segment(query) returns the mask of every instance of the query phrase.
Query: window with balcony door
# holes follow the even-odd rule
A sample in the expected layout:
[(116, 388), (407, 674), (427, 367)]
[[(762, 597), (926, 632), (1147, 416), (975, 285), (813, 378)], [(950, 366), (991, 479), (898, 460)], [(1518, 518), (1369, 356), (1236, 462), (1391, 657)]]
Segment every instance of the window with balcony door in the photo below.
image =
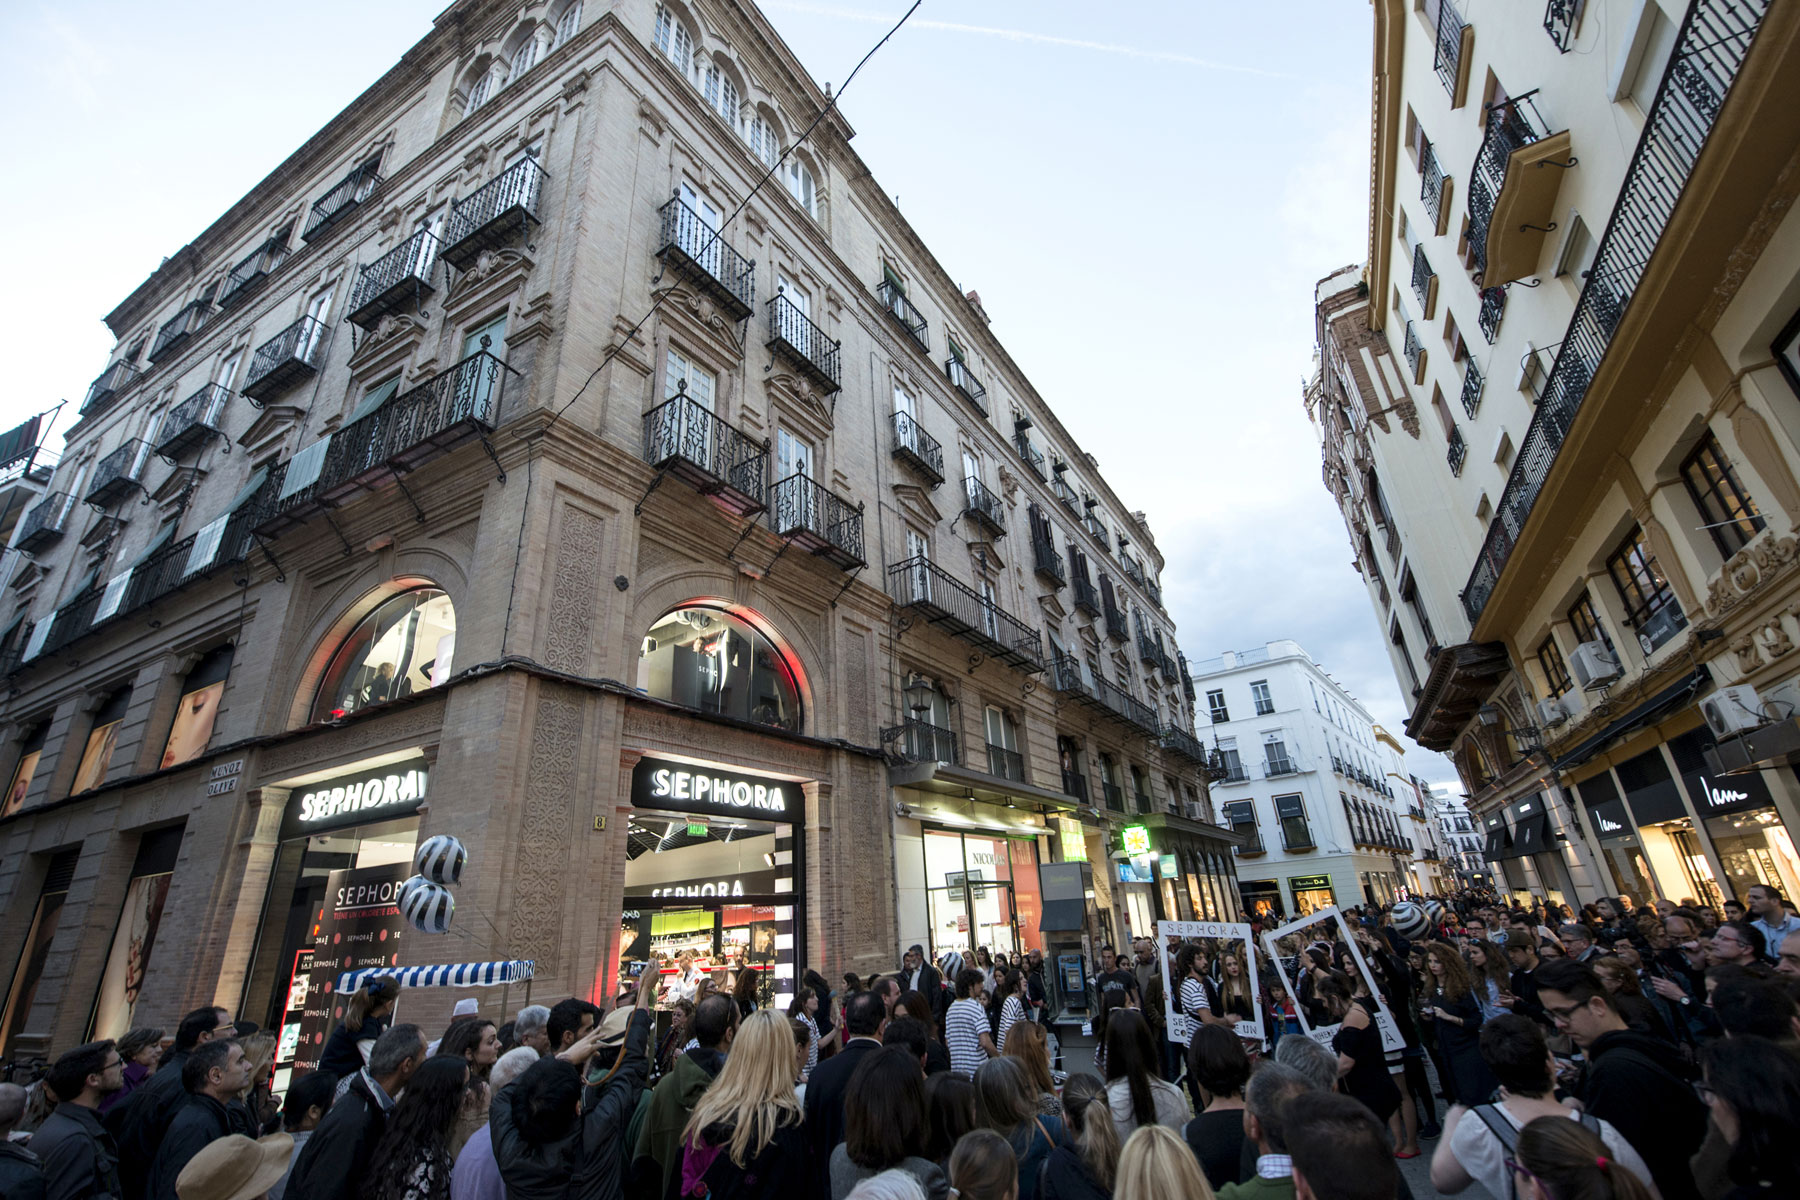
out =
[(1665, 643), (1687, 624), (1686, 618), (1640, 527), (1635, 526), (1607, 561), (1607, 569), (1626, 611), (1626, 621), (1651, 651)]
[(1223, 690), (1209, 690), (1206, 694), (1210, 714), (1210, 718), (1213, 723), (1224, 723), (1230, 720), (1228, 709)]
[(706, 67), (703, 78), (702, 91), (707, 103), (726, 123), (735, 132), (740, 129), (741, 99), (737, 85), (718, 63), (712, 63)]
[(1396, 615), (1390, 623), (1389, 635), (1390, 641), (1398, 651), (1398, 657), (1404, 665), (1409, 679), (1412, 693), (1417, 694), (1420, 690), (1420, 684), (1415, 665), (1405, 639), (1400, 620)]
[(1251, 682), (1250, 687), (1254, 705), (1254, 710), (1257, 715), (1265, 715), (1272, 714), (1275, 710), (1267, 680), (1260, 680)]
[(1545, 678), (1547, 688), (1553, 697), (1559, 697), (1569, 692), (1573, 685), (1564, 659), (1554, 637), (1546, 637), (1536, 652), (1536, 657)]
[(1246, 799), (1227, 802), (1224, 806), (1223, 811), (1232, 832), (1244, 837), (1248, 840), (1245, 849), (1260, 848), (1255, 845), (1258, 832), (1253, 800)]
[(1681, 471), (1685, 485), (1700, 515), (1701, 521), (1723, 559), (1729, 559), (1767, 526), (1755, 502), (1745, 489), (1714, 435), (1709, 430), (1682, 465)]
[(903, 694), (907, 708), (906, 753), (911, 760), (921, 762), (956, 762), (956, 757), (951, 723), (949, 698), (936, 682), (922, 676), (913, 676)]
[(1269, 775), (1275, 775), (1289, 773), (1293, 770), (1293, 765), (1283, 740), (1271, 736), (1264, 743), (1266, 766)]
[(1399, 588), (1400, 596), (1403, 602), (1411, 609), (1420, 625), (1422, 633), (1428, 647), (1437, 645), (1435, 634), (1424, 605), (1416, 587), (1416, 582), (1409, 566), (1403, 573)]
[(1153, 808), (1153, 803), (1150, 786), (1146, 772), (1140, 767), (1133, 765), (1129, 769), (1137, 812), (1143, 814), (1151, 812)]
[(1599, 640), (1611, 653), (1613, 646), (1588, 592), (1584, 591), (1565, 613), (1575, 633), (1578, 644)]
[(671, 399), (678, 395), (682, 395), (709, 413), (715, 412), (716, 380), (712, 373), (699, 366), (679, 350), (670, 346), (665, 357), (664, 401)]

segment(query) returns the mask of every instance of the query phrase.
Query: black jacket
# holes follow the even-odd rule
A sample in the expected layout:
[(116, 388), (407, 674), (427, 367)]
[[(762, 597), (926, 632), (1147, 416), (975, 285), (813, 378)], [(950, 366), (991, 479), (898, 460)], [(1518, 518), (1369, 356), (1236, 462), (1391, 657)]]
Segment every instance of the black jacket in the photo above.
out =
[(183, 1066), (190, 1056), (189, 1051), (177, 1051), (147, 1081), (138, 1087), (126, 1101), (109, 1112), (105, 1120), (116, 1141), (118, 1172), (125, 1200), (145, 1200), (151, 1166), (166, 1130), (188, 1096), (182, 1081)]
[(607, 1079), (586, 1089), (581, 1120), (560, 1140), (539, 1145), (523, 1138), (513, 1116), (512, 1101), (516, 1080), (495, 1094), (489, 1108), (489, 1124), (495, 1160), (510, 1200), (622, 1200), (623, 1174), (629, 1154), (623, 1150), (627, 1126), (635, 1111), (649, 1071), (648, 1045), (654, 1021), (648, 1009), (633, 1014), (627, 1029), (621, 1065)]
[(371, 1156), (386, 1128), (387, 1114), (359, 1071), (304, 1145), (290, 1172), (285, 1200), (344, 1200), (357, 1195), (366, 1176)]
[(1069, 1146), (1059, 1146), (1054, 1148), (1043, 1163), (1037, 1193), (1039, 1200), (1110, 1200), (1111, 1194), (1094, 1179), (1079, 1151)]
[(845, 1139), (845, 1101), (851, 1077), (863, 1059), (881, 1048), (879, 1042), (858, 1035), (837, 1053), (814, 1068), (806, 1087), (804, 1101), (805, 1127), (823, 1195), (829, 1193), (828, 1172), (831, 1153)]
[(0, 1196), (7, 1200), (46, 1200), (46, 1183), (38, 1158), (21, 1144), (0, 1140)]
[[(725, 1151), (718, 1152), (693, 1192), (680, 1190), (687, 1163), (676, 1175), (674, 1185), (681, 1200), (796, 1200), (812, 1195), (820, 1176), (809, 1159), (809, 1142), (805, 1130), (796, 1124), (777, 1128), (770, 1142), (746, 1167), (739, 1168)], [(717, 1145), (731, 1134), (728, 1127), (712, 1126), (704, 1134)], [(828, 1187), (821, 1195), (829, 1196)]]
[(1674, 1045), (1648, 1034), (1629, 1029), (1605, 1034), (1587, 1048), (1589, 1063), (1580, 1094), (1587, 1111), (1613, 1125), (1642, 1156), (1664, 1200), (1698, 1200), (1699, 1195), (1687, 1163), (1703, 1141), (1709, 1112), (1689, 1084), (1679, 1077), (1680, 1058)]
[(156, 1155), (151, 1169), (149, 1191), (150, 1200), (178, 1200), (176, 1182), (183, 1168), (205, 1146), (233, 1132), (225, 1105), (211, 1096), (203, 1094), (190, 1094), (171, 1122)]
[(62, 1102), (42, 1124), (27, 1146), (43, 1165), (46, 1200), (85, 1200), (89, 1197), (119, 1196), (121, 1192), (119, 1150), (95, 1110)]
[(327, 1039), (316, 1069), (329, 1072), (340, 1079), (363, 1070), (365, 1063), (357, 1042), (378, 1039), (387, 1027), (387, 1019), (371, 1018), (364, 1021), (360, 1031), (352, 1032), (340, 1022)]

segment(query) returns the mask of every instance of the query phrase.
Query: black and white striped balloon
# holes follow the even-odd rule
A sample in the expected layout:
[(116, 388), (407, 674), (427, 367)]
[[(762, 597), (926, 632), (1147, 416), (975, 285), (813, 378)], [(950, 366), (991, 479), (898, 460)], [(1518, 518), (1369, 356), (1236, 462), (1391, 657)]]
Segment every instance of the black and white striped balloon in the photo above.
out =
[(1425, 911), (1429, 920), (1434, 927), (1442, 925), (1447, 915), (1447, 907), (1439, 900), (1428, 900), (1425, 904)]
[(460, 882), (460, 874), (467, 861), (467, 850), (457, 837), (446, 835), (436, 835), (426, 839), (418, 848), (414, 859), (415, 870), (427, 879), (439, 884), (454, 885)]
[(454, 898), (447, 887), (416, 874), (407, 880), (402, 889), (400, 903), (402, 914), (413, 927), (424, 933), (441, 934), (448, 931), (455, 908)]
[(1390, 915), (1394, 930), (1410, 941), (1417, 941), (1429, 932), (1430, 924), (1425, 910), (1415, 903), (1403, 901), (1395, 904), (1391, 910)]

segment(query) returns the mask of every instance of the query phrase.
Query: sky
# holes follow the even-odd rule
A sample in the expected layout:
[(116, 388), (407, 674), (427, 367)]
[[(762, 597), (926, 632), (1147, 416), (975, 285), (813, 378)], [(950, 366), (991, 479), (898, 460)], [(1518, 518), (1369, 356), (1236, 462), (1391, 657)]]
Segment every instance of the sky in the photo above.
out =
[[(1366, 255), (1371, 9), (1345, 0), (1291, 0), (1278, 11), (1217, 0), (1141, 0), (1113, 6), (1062, 0), (927, 0), (870, 62), (841, 99), (857, 151), (958, 285), (979, 290), (994, 331), (1130, 509), (1145, 511), (1165, 560), (1165, 600), (1190, 661), (1287, 637), (1298, 641), (1408, 747), (1407, 768), (1427, 781), (1454, 781), (1451, 764), (1403, 739), (1406, 710), (1337, 508), (1321, 482), (1320, 453), (1300, 399), (1313, 354), (1313, 284)], [(306, 7), (178, 0), (151, 5), (95, 0), (13, 4), (0, 5), (0, 110), (14, 165), (0, 199), (13, 286), (0, 290), (0, 348), (12, 384), (0, 394), (0, 428), (66, 400), (63, 429), (112, 347), (101, 317), (378, 77), (427, 31), (447, 0), (311, 0)], [(836, 87), (907, 6), (902, 0), (764, 0), (763, 11), (816, 80)]]

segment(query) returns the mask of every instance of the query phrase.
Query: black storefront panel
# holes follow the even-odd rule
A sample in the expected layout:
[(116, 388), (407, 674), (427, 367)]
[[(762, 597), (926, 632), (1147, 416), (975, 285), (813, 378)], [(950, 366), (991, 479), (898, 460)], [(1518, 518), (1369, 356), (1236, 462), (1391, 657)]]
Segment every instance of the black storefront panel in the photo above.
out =
[(1602, 773), (1574, 785), (1587, 813), (1588, 825), (1602, 844), (1631, 838), (1635, 832), (1630, 815), (1610, 773)]
[(1721, 777), (1711, 774), (1704, 758), (1704, 750), (1714, 742), (1710, 730), (1702, 726), (1669, 741), (1668, 746), (1695, 809), (1702, 817), (1716, 816), (1774, 806), (1773, 799), (1758, 771)]
[(1618, 764), (1614, 768), (1623, 787), (1630, 811), (1639, 827), (1687, 818), (1688, 814), (1681, 797), (1681, 793), (1662, 755), (1660, 746)]

